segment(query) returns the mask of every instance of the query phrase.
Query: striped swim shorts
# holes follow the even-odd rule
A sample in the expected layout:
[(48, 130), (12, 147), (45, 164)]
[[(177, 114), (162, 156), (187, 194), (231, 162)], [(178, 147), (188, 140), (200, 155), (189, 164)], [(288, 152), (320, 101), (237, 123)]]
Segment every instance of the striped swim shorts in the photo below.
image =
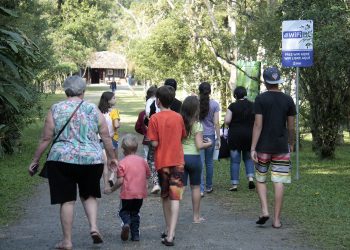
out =
[(256, 180), (259, 182), (266, 182), (267, 174), (271, 164), (271, 181), (277, 183), (291, 183), (291, 168), (290, 153), (275, 154), (263, 153), (257, 153), (258, 161), (255, 165), (256, 171)]

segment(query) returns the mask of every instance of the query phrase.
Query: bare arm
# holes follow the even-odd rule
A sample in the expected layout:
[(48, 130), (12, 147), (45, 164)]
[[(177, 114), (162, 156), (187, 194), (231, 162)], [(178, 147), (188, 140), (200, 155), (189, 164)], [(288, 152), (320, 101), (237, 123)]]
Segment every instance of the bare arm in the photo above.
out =
[(153, 147), (157, 147), (159, 143), (157, 142), (159, 141), (151, 141), (152, 148)]
[(107, 124), (105, 119), (103, 115), (99, 110), (99, 134), (101, 138), (105, 148), (107, 156), (108, 161), (108, 165), (110, 168), (111, 169), (116, 168), (118, 163), (116, 159), (115, 152), (113, 149), (111, 137), (110, 137)]
[(231, 123), (232, 118), (232, 114), (231, 110), (227, 109), (226, 114), (224, 120), (225, 124), (228, 125)]
[(113, 192), (121, 187), (123, 183), (124, 177), (118, 177), (116, 182), (115, 184), (111, 189), (112, 193)]
[(253, 128), (252, 136), (251, 153), (251, 157), (254, 162), (258, 162), (257, 153), (255, 150), (256, 150), (256, 146), (260, 136), (262, 129), (263, 116), (260, 114), (256, 114), (255, 116), (255, 120)]
[(54, 123), (51, 111), (49, 111), (45, 120), (45, 122), (41, 137), (39, 143), (39, 144), (34, 154), (34, 155), (33, 159), (28, 169), (30, 173), (31, 171), (31, 167), (36, 164), (38, 164), (39, 161), (42, 155), (46, 149), (50, 144), (53, 138), (54, 132)]
[(195, 143), (198, 150), (200, 149), (204, 149), (210, 147), (213, 143), (212, 141), (204, 142), (203, 141), (203, 136), (202, 132), (197, 132), (195, 136)]
[(220, 125), (219, 116), (219, 112), (215, 112), (214, 114), (214, 118), (215, 130), (217, 136), (215, 144), (217, 148), (220, 148), (221, 144), (220, 137)]
[(115, 119), (113, 123), (113, 125), (115, 129), (119, 129), (120, 127), (120, 119)]
[(287, 120), (288, 136), (289, 143), (290, 147), (290, 152), (292, 152), (294, 151), (295, 137), (295, 117), (293, 116), (288, 116)]

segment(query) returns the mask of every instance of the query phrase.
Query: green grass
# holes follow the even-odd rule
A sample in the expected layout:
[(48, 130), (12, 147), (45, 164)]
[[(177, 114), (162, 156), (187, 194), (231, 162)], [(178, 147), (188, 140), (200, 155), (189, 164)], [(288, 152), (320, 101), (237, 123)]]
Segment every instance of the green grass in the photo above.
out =
[[(300, 180), (293, 179), (291, 184), (285, 185), (285, 190), (284, 203), (282, 213), (282, 220), (290, 227), (294, 228), (300, 237), (299, 238), (314, 247), (328, 249), (350, 249), (350, 209), (349, 194), (350, 186), (349, 182), (350, 178), (350, 146), (348, 143), (337, 148), (336, 153), (336, 159), (332, 160), (319, 160), (312, 151), (310, 141), (303, 141), (303, 146), (300, 152)], [(259, 200), (256, 193), (248, 190), (248, 183), (244, 175), (244, 166), (241, 164), (241, 171), (239, 191), (234, 193), (227, 191), (230, 185), (229, 164), (229, 160), (222, 160), (215, 163), (215, 174), (214, 176), (215, 194), (218, 195), (227, 207), (237, 214), (244, 213), (254, 218), (258, 217), (260, 210)], [(273, 214), (273, 187), (270, 181), (268, 182), (270, 214)], [(293, 178), (295, 175), (296, 168), (293, 164)]]
[[(310, 138), (306, 136), (300, 154), (300, 180), (293, 180), (291, 185), (286, 185), (285, 198), (282, 217), (286, 227), (292, 228), (299, 234), (298, 240), (304, 240), (314, 248), (335, 249), (350, 249), (350, 204), (349, 200), (350, 180), (350, 153), (349, 135), (345, 137), (346, 144), (337, 148), (335, 160), (319, 160), (311, 150)], [(27, 168), (38, 142), (43, 124), (43, 120), (38, 118), (38, 123), (28, 126), (23, 132), (22, 146), (19, 153), (0, 159), (1, 170), (0, 175), (0, 224), (8, 223), (21, 216), (21, 201), (23, 197), (30, 197), (34, 186), (42, 180), (36, 176), (32, 178), (27, 174)], [(259, 215), (260, 209), (258, 198), (256, 193), (248, 190), (243, 165), (241, 171), (241, 182), (238, 192), (231, 192), (227, 191), (230, 185), (229, 163), (226, 159), (215, 163), (214, 190), (213, 196), (218, 197), (223, 206), (239, 216), (248, 216), (255, 219)], [(133, 132), (138, 113), (144, 108), (144, 96), (143, 89), (139, 87), (135, 89), (138, 96), (133, 96), (130, 91), (117, 91), (117, 106), (121, 111), (121, 133), (128, 132)], [(88, 99), (97, 104), (101, 93), (108, 90), (108, 86), (94, 87), (88, 87), (87, 93)], [(66, 98), (62, 93), (58, 95), (49, 95), (43, 98), (42, 108), (45, 114), (52, 104)], [(269, 192), (270, 213), (273, 214), (273, 195), (271, 181), (268, 185)], [(295, 167), (293, 167), (293, 177), (295, 174)]]

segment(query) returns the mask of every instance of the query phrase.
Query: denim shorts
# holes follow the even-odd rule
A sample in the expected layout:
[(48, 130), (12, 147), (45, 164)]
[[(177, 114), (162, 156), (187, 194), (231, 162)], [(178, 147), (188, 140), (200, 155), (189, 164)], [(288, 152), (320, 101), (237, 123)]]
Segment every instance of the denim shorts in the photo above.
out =
[(112, 140), (113, 149), (118, 149), (118, 141), (113, 139)]

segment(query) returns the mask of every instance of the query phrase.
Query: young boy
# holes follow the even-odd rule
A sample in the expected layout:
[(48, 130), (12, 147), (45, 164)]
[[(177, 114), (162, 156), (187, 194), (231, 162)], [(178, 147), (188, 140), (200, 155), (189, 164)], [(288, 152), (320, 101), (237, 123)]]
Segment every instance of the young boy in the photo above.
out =
[(130, 230), (131, 232), (131, 241), (139, 241), (140, 237), (139, 229), (140, 221), (139, 212), (143, 202), (143, 198), (147, 198), (147, 181), (146, 179), (150, 177), (150, 171), (147, 162), (141, 157), (136, 155), (138, 144), (137, 137), (131, 134), (127, 134), (123, 137), (121, 146), (125, 158), (120, 161), (117, 171), (117, 181), (111, 189), (106, 190), (106, 193), (109, 194), (121, 187), (120, 197), (121, 201), (121, 208), (119, 212), (119, 215), (123, 223), (121, 234), (121, 239), (124, 241), (128, 240)]
[(181, 115), (169, 109), (175, 97), (175, 91), (173, 87), (169, 86), (163, 86), (158, 88), (156, 94), (156, 105), (160, 108), (160, 112), (155, 114), (150, 118), (147, 136), (150, 139), (152, 146), (156, 148), (155, 153), (155, 165), (158, 172), (161, 189), (161, 194), (163, 209), (167, 231), (162, 234), (162, 243), (168, 246), (174, 246), (174, 237), (179, 211), (179, 202), (182, 198), (183, 188), (184, 160), (184, 155), (181, 141), (186, 135), (184, 123)]

